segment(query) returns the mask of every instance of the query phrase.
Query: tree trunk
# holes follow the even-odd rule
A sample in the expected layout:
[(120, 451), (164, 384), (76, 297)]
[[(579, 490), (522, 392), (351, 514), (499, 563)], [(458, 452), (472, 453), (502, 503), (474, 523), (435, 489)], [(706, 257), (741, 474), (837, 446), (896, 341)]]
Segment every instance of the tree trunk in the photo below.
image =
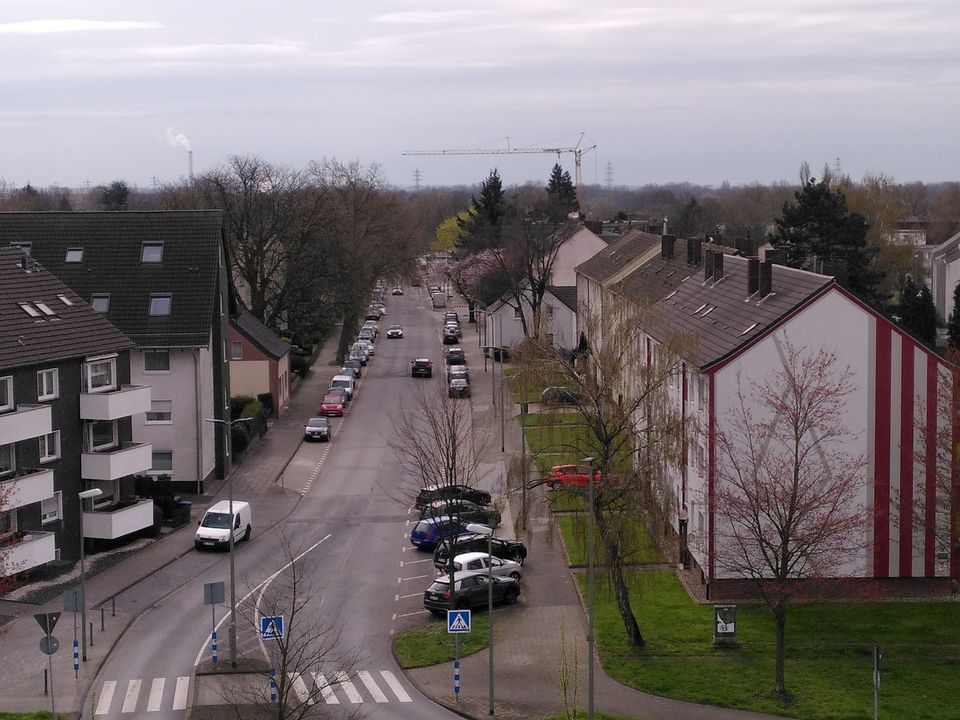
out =
[(775, 692), (780, 695), (785, 695), (784, 667), (785, 649), (785, 633), (786, 607), (784, 601), (777, 601), (773, 608), (773, 612), (775, 620), (776, 643), (775, 676)]
[[(622, 563), (619, 552), (619, 546), (615, 538), (610, 538), (610, 531), (603, 512), (595, 504), (594, 515), (601, 540), (604, 545), (614, 587), (618, 610), (621, 616), (630, 646), (643, 647), (645, 642), (630, 603), (629, 592), (623, 573)], [(590, 537), (589, 542), (594, 541)]]
[(344, 315), (338, 346), (336, 358), (340, 363), (345, 360), (353, 341), (354, 329), (357, 323), (357, 314), (350, 312)]

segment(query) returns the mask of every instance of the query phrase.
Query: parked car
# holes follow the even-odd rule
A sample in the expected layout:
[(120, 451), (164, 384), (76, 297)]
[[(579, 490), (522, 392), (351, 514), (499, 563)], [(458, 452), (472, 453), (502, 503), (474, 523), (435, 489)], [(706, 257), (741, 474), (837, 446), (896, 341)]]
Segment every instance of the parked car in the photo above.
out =
[(364, 327), (359, 331), (358, 336), (358, 340), (367, 340), (372, 343), (375, 338), (375, 333), (373, 329), (368, 327)]
[(484, 490), (460, 484), (451, 484), (424, 488), (419, 491), (415, 503), (416, 508), (421, 508), (436, 500), (462, 498), (480, 505), (488, 505), (492, 499), (490, 493)]
[(351, 347), (350, 355), (351, 359), (359, 359), (362, 365), (366, 365), (369, 360), (369, 354), (366, 347), (359, 343), (354, 343)]
[[(451, 538), (438, 544), (434, 551), (434, 565), (439, 568), (445, 568), (451, 551), (456, 555), (467, 552), (481, 552), (486, 554), (488, 546), (488, 537), (480, 534), (469, 533)], [(524, 563), (527, 553), (527, 549), (523, 543), (517, 540), (493, 537), (489, 538), (490, 548), (494, 557), (511, 560), (520, 565)]]
[(465, 351), (460, 347), (454, 347), (447, 350), (445, 354), (446, 362), (449, 365), (466, 364)]
[(340, 396), (343, 403), (345, 407), (350, 404), (351, 396), (347, 392), (346, 388), (342, 387), (329, 387), (325, 394), (332, 394)]
[[(582, 487), (586, 487), (589, 482), (592, 469), (588, 466), (566, 464), (566, 465), (554, 465), (549, 472), (546, 482), (551, 489), (564, 485), (570, 485)], [(600, 472), (597, 470), (595, 481), (599, 481), (602, 477)]]
[(388, 329), (386, 335), (387, 339), (402, 338), (403, 336), (403, 328), (399, 325), (391, 325)]
[(457, 312), (452, 310), (444, 312), (444, 322), (451, 320), (455, 322), (459, 323), (459, 317)]
[(465, 365), (452, 365), (447, 367), (447, 380), (449, 382), (455, 379), (462, 379), (469, 382), (469, 368)]
[(309, 419), (305, 426), (304, 435), (304, 440), (316, 440), (329, 441), (331, 433), (331, 427), (328, 418), (324, 417), (315, 417)]
[(501, 513), (495, 509), (464, 499), (440, 499), (421, 507), (420, 512), (421, 519), (439, 516), (452, 516), (463, 522), (478, 523), (492, 527), (499, 525), (501, 520)]
[(417, 358), (411, 361), (411, 376), (416, 377), (420, 376), (429, 378), (432, 377), (432, 361), (428, 358)]
[(445, 294), (441, 292), (435, 292), (431, 294), (431, 299), (432, 307), (435, 309), (445, 308), (447, 299)]
[(435, 293), (441, 293), (442, 291), (440, 287), (441, 286), (433, 285), (429, 285), (427, 289), (429, 295), (430, 294), (431, 295)]
[(391, 294), (395, 296), (403, 295), (404, 293), (403, 289), (399, 286), (396, 286), (392, 289)]
[(459, 330), (448, 326), (443, 329), (442, 336), (442, 344), (455, 344), (459, 342), (461, 337)]
[[(435, 615), (442, 616), (450, 609), (483, 607), (488, 604), (490, 596), (490, 579), (485, 572), (462, 571), (454, 574), (454, 591), (451, 593), (449, 576), (438, 576), (424, 592), (424, 607)], [(493, 577), (492, 602), (511, 604), (516, 603), (520, 596), (520, 584), (512, 578)]]
[(373, 331), (374, 337), (378, 336), (379, 332), (378, 321), (368, 320), (364, 322), (363, 328), (368, 328)]
[(229, 548), (232, 526), (233, 542), (237, 543), (241, 540), (249, 540), (252, 526), (252, 513), (250, 503), (234, 499), (232, 503), (233, 517), (230, 513), (231, 508), (229, 500), (221, 500), (209, 507), (198, 525), (194, 540), (195, 548)]
[(467, 532), (466, 527), (468, 521), (464, 519), (455, 519), (448, 516), (441, 516), (434, 518), (421, 519), (412, 529), (410, 537), (411, 544), (424, 550), (432, 551), (438, 543), (444, 540)]
[(369, 356), (373, 357), (375, 350), (374, 345), (372, 341), (365, 339), (358, 339), (357, 343), (365, 348)]
[(541, 403), (545, 406), (553, 407), (565, 405), (576, 405), (580, 403), (581, 399), (580, 394), (569, 388), (561, 386), (546, 387), (541, 394)]
[(362, 378), (362, 363), (357, 359), (350, 358), (345, 361), (340, 373), (339, 374), (349, 375), (352, 372), (355, 378)]
[(334, 388), (341, 387), (347, 390), (348, 395), (352, 399), (355, 393), (355, 380), (351, 375), (346, 374), (342, 375), (337, 375), (332, 378), (330, 386)]
[[(452, 565), (455, 572), (464, 571), (479, 571), (491, 574), (495, 577), (509, 577), (521, 582), (522, 576), (522, 568), (519, 564), (511, 560), (505, 560), (477, 550), (456, 555), (453, 559)], [(450, 567), (444, 568), (449, 571)]]
[(454, 378), (449, 381), (448, 388), (448, 398), (469, 398), (471, 395), (471, 390), (468, 380), (461, 378)]
[(367, 310), (365, 316), (365, 320), (379, 320), (381, 316), (379, 309), (373, 306), (369, 306)]
[(329, 416), (334, 416), (341, 417), (344, 413), (344, 402), (341, 396), (337, 394), (330, 393), (323, 396), (320, 411), (322, 415)]

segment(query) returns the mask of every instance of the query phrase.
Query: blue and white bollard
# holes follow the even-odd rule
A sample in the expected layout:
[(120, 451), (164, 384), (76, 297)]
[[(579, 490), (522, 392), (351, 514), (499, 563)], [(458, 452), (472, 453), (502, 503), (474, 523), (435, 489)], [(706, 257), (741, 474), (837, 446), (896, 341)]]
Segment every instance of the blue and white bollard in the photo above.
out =
[(78, 641), (74, 638), (73, 645), (73, 656), (75, 675), (78, 675), (79, 665), (79, 646)]
[(273, 668), (271, 668), (270, 693), (271, 703), (276, 702), (277, 695), (275, 678), (276, 670)]
[(216, 631), (212, 631), (212, 661), (213, 665), (216, 665), (218, 660), (218, 654), (217, 635)]
[(454, 691), (457, 698), (459, 698), (460, 688), (460, 661), (458, 658), (454, 663)]

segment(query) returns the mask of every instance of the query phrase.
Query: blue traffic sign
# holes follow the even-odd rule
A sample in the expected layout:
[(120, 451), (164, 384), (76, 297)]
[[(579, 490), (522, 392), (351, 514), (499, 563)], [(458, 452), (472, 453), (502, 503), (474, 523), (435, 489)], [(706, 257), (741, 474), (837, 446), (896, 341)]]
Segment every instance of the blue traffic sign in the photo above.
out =
[(460, 633), (471, 633), (471, 610), (467, 609), (461, 609), (457, 610), (447, 610), (447, 632), (455, 634)]
[(261, 638), (265, 640), (270, 639), (274, 639), (278, 640), (283, 638), (284, 628), (284, 616), (265, 616), (260, 618), (260, 624)]

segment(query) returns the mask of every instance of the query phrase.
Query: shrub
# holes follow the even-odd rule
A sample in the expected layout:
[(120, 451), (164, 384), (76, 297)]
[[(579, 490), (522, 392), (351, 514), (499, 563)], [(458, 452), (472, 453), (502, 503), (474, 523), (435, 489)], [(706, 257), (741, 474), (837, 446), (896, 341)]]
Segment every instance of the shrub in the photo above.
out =
[(246, 406), (255, 401), (255, 399), (251, 396), (241, 395), (230, 398), (230, 419), (234, 420), (238, 419)]
[(273, 414), (275, 406), (272, 393), (261, 393), (257, 395), (257, 400), (263, 404), (265, 412), (268, 416)]

